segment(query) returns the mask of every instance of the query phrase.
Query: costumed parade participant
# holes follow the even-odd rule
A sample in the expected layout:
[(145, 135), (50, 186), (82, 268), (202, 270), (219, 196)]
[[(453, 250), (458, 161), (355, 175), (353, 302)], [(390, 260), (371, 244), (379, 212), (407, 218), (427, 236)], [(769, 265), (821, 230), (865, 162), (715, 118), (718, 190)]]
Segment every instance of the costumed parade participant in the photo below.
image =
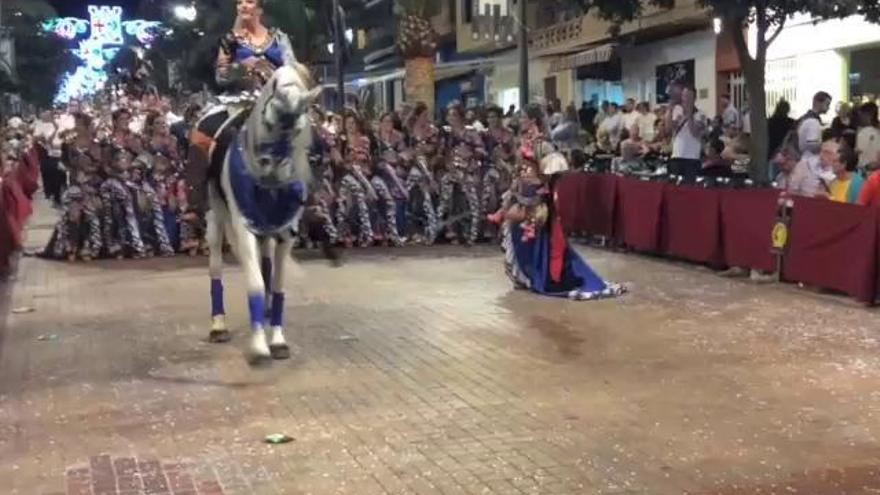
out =
[(481, 205), (483, 213), (494, 211), (500, 206), (502, 195), (511, 187), (513, 171), (514, 149), (516, 140), (512, 131), (503, 124), (503, 110), (499, 107), (490, 107), (487, 113), (488, 129), (483, 135), (486, 149), (489, 159), (485, 161), (482, 172)]
[(333, 157), (334, 163), (334, 174), (337, 179), (336, 222), (339, 235), (347, 248), (354, 244), (354, 234), (356, 233), (359, 246), (366, 247), (372, 244), (373, 238), (372, 224), (368, 202), (375, 202), (377, 195), (366, 175), (371, 170), (370, 140), (366, 133), (365, 123), (352, 111), (347, 111), (344, 117), (342, 133), (337, 136)]
[[(565, 297), (576, 300), (588, 300), (616, 296), (625, 292), (624, 286), (603, 281), (568, 244), (557, 210), (556, 186), (561, 174), (567, 170), (567, 162), (544, 137), (544, 116), (540, 105), (529, 105), (522, 120), (523, 129), (519, 151), (519, 159), (536, 167), (543, 185), (537, 190), (529, 172), (523, 175), (526, 184), (524, 198), (528, 201), (538, 193), (544, 205), (534, 204), (526, 208), (521, 215), (508, 215), (504, 223), (504, 237), (502, 245), (505, 253), (505, 268), (515, 287), (550, 296)], [(538, 218), (527, 219), (525, 213), (529, 207), (536, 214), (546, 208), (546, 218), (543, 222)], [(534, 234), (530, 235), (524, 229), (525, 225), (534, 227)]]
[(440, 135), (438, 130), (431, 122), (431, 118), (427, 105), (418, 102), (409, 117), (407, 144), (402, 157), (409, 167), (406, 179), (409, 211), (412, 216), (407, 223), (410, 230), (421, 226), (421, 231), (414, 231), (410, 237), (415, 243), (433, 244), (437, 234), (438, 222), (433, 200), (433, 195), (438, 188), (434, 175), (434, 166), (438, 159)]
[(189, 189), (189, 207), (194, 214), (203, 214), (207, 208), (207, 184), (211, 170), (220, 169), (214, 161), (222, 159), (219, 155), (212, 158), (211, 152), (215, 147), (224, 147), (230, 143), (248, 115), (258, 92), (279, 66), (298, 67), (288, 36), (278, 29), (266, 27), (262, 21), (263, 9), (262, 0), (238, 0), (236, 5), (237, 13), (235, 24), (231, 31), (221, 39), (216, 65), (216, 82), (224, 91), (221, 104), (209, 109), (196, 125), (190, 136), (190, 146), (186, 168), (186, 179)]
[(405, 140), (403, 134), (394, 128), (394, 120), (391, 113), (386, 113), (379, 119), (379, 127), (376, 137), (377, 147), (373, 173), (371, 180), (372, 185), (378, 196), (378, 217), (382, 230), (379, 234), (383, 236), (385, 243), (395, 246), (401, 246), (405, 243), (400, 234), (399, 213), (406, 198), (406, 190), (401, 178), (402, 171), (400, 153), (405, 149)]
[[(440, 195), (438, 215), (446, 224), (446, 236), (455, 245), (462, 236), (466, 245), (472, 245), (478, 240), (481, 224), (481, 206), (478, 191), (479, 175), (487, 155), (482, 138), (474, 128), (465, 126), (464, 114), (460, 106), (454, 105), (447, 110), (447, 120), (449, 125), (444, 134), (444, 148), (446, 153), (445, 168), (440, 177)], [(456, 216), (456, 191), (463, 196), (465, 213)]]

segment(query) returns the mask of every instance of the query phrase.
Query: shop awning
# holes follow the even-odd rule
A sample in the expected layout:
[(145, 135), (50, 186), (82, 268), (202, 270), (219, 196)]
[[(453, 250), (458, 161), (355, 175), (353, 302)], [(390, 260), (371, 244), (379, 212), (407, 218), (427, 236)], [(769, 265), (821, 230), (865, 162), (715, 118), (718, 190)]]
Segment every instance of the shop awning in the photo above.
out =
[(493, 67), (499, 62), (499, 58), (481, 58), (472, 60), (448, 62), (437, 64), (435, 67), (435, 81), (453, 78), (461, 76), (476, 70), (485, 70)]
[[(347, 78), (345, 82), (346, 87), (361, 87), (382, 82), (385, 82), (396, 79), (402, 79), (405, 74), (405, 70), (401, 68), (395, 68), (390, 71), (355, 74), (347, 74)], [(330, 77), (323, 81), (322, 87), (326, 89), (335, 89), (337, 84), (335, 78)]]
[(570, 55), (560, 57), (552, 61), (550, 65), (550, 72), (560, 72), (565, 70), (574, 69), (583, 66), (608, 62), (614, 56), (616, 44), (606, 44)]

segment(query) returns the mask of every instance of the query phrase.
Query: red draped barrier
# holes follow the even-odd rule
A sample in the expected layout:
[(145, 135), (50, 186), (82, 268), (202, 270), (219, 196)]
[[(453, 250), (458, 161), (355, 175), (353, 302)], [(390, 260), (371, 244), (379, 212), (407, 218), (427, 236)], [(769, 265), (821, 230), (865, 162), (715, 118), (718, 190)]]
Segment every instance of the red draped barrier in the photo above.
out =
[(580, 225), (583, 223), (582, 216), (586, 210), (584, 201), (580, 193), (582, 183), (588, 180), (589, 174), (577, 173), (566, 175), (561, 179), (556, 187), (558, 216), (559, 216), (564, 228), (567, 232), (582, 231)]
[(618, 178), (617, 183), (617, 203), (614, 234), (617, 239), (633, 249), (641, 251), (656, 252), (659, 247), (659, 240), (661, 213), (665, 184), (657, 182), (651, 182), (628, 178)]
[(583, 174), (586, 178), (580, 185), (580, 197), (583, 205), (581, 214), (582, 222), (580, 230), (591, 234), (612, 237), (614, 233), (615, 219), (615, 211), (617, 195), (617, 186), (618, 178), (610, 174)]
[(670, 255), (699, 263), (720, 264), (722, 260), (720, 236), (720, 190), (689, 186), (673, 187), (664, 188), (663, 220), (661, 233), (663, 252)]
[(590, 234), (610, 237), (614, 234), (615, 207), (618, 177), (610, 174), (571, 173), (565, 176), (560, 182), (558, 189), (558, 202), (559, 212), (566, 230), (572, 232), (582, 232)]
[[(560, 213), (568, 229), (596, 235), (610, 236), (635, 250), (667, 254), (699, 263), (720, 264), (771, 271), (776, 269), (775, 257), (771, 252), (771, 235), (777, 213), (778, 191), (771, 189), (743, 190), (720, 190), (671, 185), (605, 174), (574, 173), (564, 178), (559, 189)], [(859, 206), (799, 197), (795, 203), (788, 250), (785, 257), (784, 277), (790, 280), (842, 291), (864, 302), (873, 302), (880, 283), (880, 212)]]
[(37, 150), (30, 150), (23, 158), (17, 167), (6, 175), (0, 183), (0, 272), (8, 270), (10, 257), (14, 252), (22, 247), (22, 235), (26, 221), (33, 212), (31, 197), (38, 187), (39, 169), (39, 162), (35, 154)]
[(724, 190), (721, 194), (721, 236), (725, 264), (729, 266), (750, 268), (771, 272), (776, 270), (775, 256), (771, 252), (772, 245), (771, 234), (776, 219), (779, 191), (774, 189), (756, 189), (752, 190)]
[(795, 281), (842, 291), (864, 302), (872, 303), (875, 299), (877, 286), (877, 258), (878, 218), (876, 209), (855, 205), (832, 202), (824, 199), (795, 198), (789, 244), (784, 263), (784, 275), (787, 280)]

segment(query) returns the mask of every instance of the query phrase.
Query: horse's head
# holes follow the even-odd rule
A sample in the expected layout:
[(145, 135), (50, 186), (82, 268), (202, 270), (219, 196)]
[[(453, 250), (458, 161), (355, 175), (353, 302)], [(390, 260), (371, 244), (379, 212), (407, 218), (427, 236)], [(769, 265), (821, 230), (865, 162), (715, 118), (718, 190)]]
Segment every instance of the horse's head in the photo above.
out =
[(306, 77), (299, 70), (284, 66), (277, 70), (265, 85), (246, 124), (245, 152), (250, 172), (259, 183), (268, 186), (287, 184), (294, 181), (308, 182), (311, 178), (308, 157), (308, 152), (311, 145), (311, 128), (308, 115), (309, 104), (320, 94), (320, 88), (309, 89)]

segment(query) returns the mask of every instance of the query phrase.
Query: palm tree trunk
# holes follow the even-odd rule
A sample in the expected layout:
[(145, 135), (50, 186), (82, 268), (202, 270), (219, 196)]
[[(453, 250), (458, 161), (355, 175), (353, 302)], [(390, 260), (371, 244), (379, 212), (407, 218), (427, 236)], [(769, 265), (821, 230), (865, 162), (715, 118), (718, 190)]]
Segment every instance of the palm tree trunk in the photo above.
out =
[(418, 57), (405, 60), (405, 86), (404, 88), (406, 101), (413, 104), (420, 102), (424, 103), (429, 107), (430, 115), (434, 115), (435, 99), (435, 68), (434, 59), (430, 57)]

